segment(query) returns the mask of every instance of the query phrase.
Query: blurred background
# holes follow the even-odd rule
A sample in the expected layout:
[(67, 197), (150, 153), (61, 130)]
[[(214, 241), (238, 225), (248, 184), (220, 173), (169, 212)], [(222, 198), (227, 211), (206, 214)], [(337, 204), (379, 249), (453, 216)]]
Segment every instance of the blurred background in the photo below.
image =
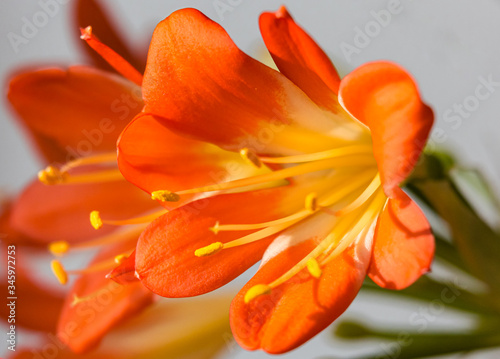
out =
[[(266, 60), (264, 46), (259, 34), (258, 17), (261, 12), (277, 10), (284, 3), (296, 21), (317, 41), (333, 60), (342, 77), (363, 63), (382, 59), (397, 62), (411, 72), (418, 83), (423, 98), (435, 110), (436, 122), (428, 145), (451, 150), (464, 165), (480, 169), (499, 196), (500, 192), (500, 41), (500, 0), (421, 0), (417, 1), (405, 0), (317, 0), (313, 2), (262, 0), (221, 0), (191, 1), (187, 0), (137, 1), (102, 0), (117, 26), (138, 52), (145, 54), (154, 25), (180, 7), (195, 7), (223, 26), (242, 50), (259, 59)], [(81, 63), (83, 58), (78, 43), (79, 30), (71, 23), (72, 0), (58, 0), (59, 7), (28, 36), (23, 35), (23, 25), (35, 21), (36, 14), (43, 10), (42, 1), (22, 0), (2, 0), (0, 16), (0, 78), (5, 96), (9, 76), (14, 72), (26, 67), (66, 66)], [(4, 96), (2, 95), (0, 113), (0, 151), (1, 170), (0, 190), (14, 194), (36, 175), (40, 165), (15, 121)], [(382, 301), (373, 296), (360, 295), (344, 316), (383, 321), (386, 325), (411, 326), (409, 318), (423, 304), (411, 302), (405, 305)], [(363, 346), (356, 346), (333, 338), (332, 328), (303, 346), (282, 358), (353, 357), (381, 345), (379, 341), (372, 341)], [(433, 329), (466, 326), (474, 319), (444, 311), (429, 324)], [(229, 343), (223, 358), (267, 358), (267, 354), (244, 351)], [(451, 357), (499, 358), (499, 350)], [(246, 273), (239, 283), (233, 283), (235, 291), (251, 273)], [(5, 345), (0, 347), (0, 357), (6, 356)]]

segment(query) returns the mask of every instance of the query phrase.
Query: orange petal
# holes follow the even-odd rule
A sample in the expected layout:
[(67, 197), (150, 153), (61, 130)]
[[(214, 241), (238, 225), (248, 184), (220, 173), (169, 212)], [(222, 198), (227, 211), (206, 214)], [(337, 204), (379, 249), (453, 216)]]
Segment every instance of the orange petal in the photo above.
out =
[[(126, 179), (149, 193), (159, 190), (168, 190), (173, 192), (185, 189), (195, 188), (241, 178), (253, 174), (256, 170), (253, 166), (246, 163), (238, 153), (226, 151), (208, 143), (189, 139), (175, 134), (164, 126), (153, 116), (140, 114), (129, 125), (122, 134), (118, 142), (118, 161), (120, 170)], [(182, 202), (167, 202), (163, 204), (169, 209), (177, 207), (181, 204), (193, 198), (193, 196), (183, 196)]]
[(374, 239), (374, 248), (369, 273), (370, 278), (382, 287), (390, 289), (404, 289), (413, 283), (423, 274), (429, 271), (434, 254), (435, 244), (429, 223), (417, 204), (406, 195), (403, 191), (399, 190), (396, 198), (389, 199), (384, 210), (380, 216)]
[(64, 240), (70, 242), (79, 242), (107, 234), (117, 228), (113, 226), (105, 225), (97, 232), (90, 224), (89, 215), (92, 210), (99, 210), (103, 218), (116, 219), (128, 219), (134, 217), (158, 207), (146, 194), (124, 180), (120, 181), (96, 183), (47, 186), (35, 180), (24, 191), (16, 201), (12, 209), (11, 224), (14, 229), (40, 242), (47, 243), (58, 240)]
[[(101, 2), (93, 0), (78, 0), (74, 12), (76, 26), (74, 26), (75, 32), (75, 38), (80, 39), (79, 29), (91, 26), (99, 36), (102, 42), (114, 50), (142, 73), (145, 67), (146, 53), (144, 52), (143, 56), (137, 56), (135, 51), (129, 48), (124, 40), (117, 30), (112, 18), (111, 19)], [(93, 50), (86, 45), (83, 41), (79, 41), (79, 44), (92, 61), (96, 67), (106, 70), (112, 70), (108, 63), (104, 60)]]
[(22, 245), (40, 247), (46, 250), (46, 246), (42, 245), (36, 240), (34, 240), (28, 236), (13, 228), (11, 221), (13, 202), (11, 199), (7, 199), (4, 203), (0, 198), (0, 233), (4, 235), (2, 241), (12, 243), (18, 245)]
[(52, 138), (42, 135), (37, 132), (30, 132), (30, 128), (27, 128), (28, 134), (32, 141), (32, 145), (37, 153), (39, 159), (43, 161), (44, 164), (55, 163), (63, 163), (67, 161), (68, 152), (60, 146), (56, 140)]
[[(61, 341), (70, 347), (74, 352), (83, 353), (95, 347), (106, 333), (119, 323), (139, 312), (152, 303), (153, 294), (139, 283), (123, 286), (110, 280), (105, 277), (107, 270), (84, 274), (78, 279), (68, 294), (58, 325), (57, 335)], [(128, 241), (108, 248), (100, 252), (91, 263), (96, 263), (111, 259), (115, 256), (133, 248), (135, 241)], [(89, 299), (72, 306), (75, 294), (80, 298), (88, 297)]]
[(163, 123), (173, 130), (189, 137), (214, 143), (226, 149), (238, 151), (246, 146), (260, 153), (282, 153), (305, 150), (314, 151), (331, 147), (330, 134), (335, 127), (335, 121), (330, 113), (322, 110), (284, 76), (248, 56), (238, 49), (223, 28), (193, 8), (176, 11), (157, 26), (151, 42), (143, 84), (145, 112), (161, 117)]
[(368, 126), (372, 133), (374, 155), (377, 161), (385, 193), (390, 197), (394, 196), (396, 187), (409, 175), (418, 159), (427, 139), (433, 123), (433, 111), (423, 103), (420, 97), (414, 80), (404, 69), (397, 65), (387, 62), (373, 62), (362, 66), (352, 72), (342, 80), (339, 93), (340, 101), (353, 116)]
[(259, 20), (261, 33), (267, 48), (280, 71), (283, 74), (305, 92), (314, 102), (323, 107), (338, 112), (338, 105), (336, 96), (340, 83), (340, 79), (334, 66), (326, 54), (302, 28), (297, 25), (283, 5), (277, 12), (273, 13), (268, 12), (261, 15)]
[(142, 101), (140, 97), (140, 88), (133, 84), (119, 77), (108, 73), (85, 67), (72, 67), (67, 70), (53, 69), (25, 72), (13, 78), (10, 83), (8, 98), (24, 126), (31, 132), (45, 139), (66, 153), (65, 162), (81, 156), (87, 156), (97, 152), (114, 151), (119, 134), (128, 123), (142, 108)]
[(273, 289), (270, 294), (258, 297), (246, 304), (243, 297), (253, 285), (270, 283), (284, 273), (310, 252), (316, 245), (315, 241), (310, 240), (289, 248), (268, 261), (243, 288), (234, 299), (230, 311), (231, 327), (236, 340), (242, 347), (248, 350), (262, 349), (273, 354), (283, 353), (299, 346), (325, 328), (344, 312), (355, 297), (363, 282), (369, 261), (371, 237), (368, 236), (349, 248), (322, 268), (322, 276), (318, 279), (313, 278), (305, 269), (287, 282)]
[(304, 204), (285, 201), (293, 188), (278, 188), (273, 189), (233, 194), (221, 195), (196, 201), (174, 210), (155, 220), (142, 234), (137, 245), (136, 262), (136, 270), (143, 284), (159, 295), (167, 297), (179, 297), (199, 295), (213, 290), (231, 281), (260, 259), (273, 236), (242, 246), (226, 249), (205, 257), (196, 257), (194, 251), (216, 242), (225, 243), (244, 236), (253, 231), (222, 231), (216, 235), (209, 230), (218, 221), (222, 224), (238, 224), (259, 223), (281, 218)]

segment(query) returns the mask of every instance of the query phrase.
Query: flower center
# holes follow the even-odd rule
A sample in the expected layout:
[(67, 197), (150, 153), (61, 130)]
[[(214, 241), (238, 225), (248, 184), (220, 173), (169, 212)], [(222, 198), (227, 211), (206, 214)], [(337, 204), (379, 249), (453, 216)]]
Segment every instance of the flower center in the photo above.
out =
[(285, 273), (271, 283), (258, 285), (250, 289), (245, 297), (246, 303), (260, 295), (269, 293), (274, 288), (284, 283), (305, 269), (314, 278), (320, 278), (324, 266), (354, 243), (360, 234), (369, 228), (376, 220), (386, 201), (386, 197), (381, 188), (381, 182), (371, 145), (353, 145), (315, 153), (281, 157), (271, 157), (259, 156), (252, 151), (245, 148), (240, 151), (240, 155), (248, 162), (257, 167), (267, 164), (283, 165), (280, 169), (264, 174), (223, 183), (178, 191), (159, 190), (152, 193), (152, 198), (162, 201), (179, 201), (183, 195), (215, 191), (232, 192), (250, 191), (275, 181), (287, 179), (296, 183), (298, 187), (313, 188), (303, 199), (304, 203), (303, 208), (282, 218), (255, 224), (222, 224), (218, 221), (209, 230), (216, 234), (222, 231), (241, 231), (256, 230), (251, 233), (226, 243), (216, 242), (196, 250), (194, 254), (199, 257), (213, 255), (225, 249), (232, 248), (254, 242), (285, 231), (321, 213), (326, 213), (332, 216), (331, 227), (326, 236), (318, 242), (314, 249)]

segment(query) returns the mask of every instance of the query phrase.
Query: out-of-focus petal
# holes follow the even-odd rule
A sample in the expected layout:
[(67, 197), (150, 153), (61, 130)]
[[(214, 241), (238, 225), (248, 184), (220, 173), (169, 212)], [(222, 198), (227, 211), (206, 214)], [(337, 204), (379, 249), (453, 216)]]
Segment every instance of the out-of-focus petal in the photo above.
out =
[(98, 210), (103, 218), (114, 220), (127, 219), (139, 216), (158, 207), (157, 203), (153, 201), (142, 191), (124, 180), (109, 182), (47, 186), (35, 179), (24, 191), (16, 201), (13, 207), (10, 222), (14, 229), (40, 242), (47, 243), (60, 240), (71, 242), (80, 242), (104, 235), (116, 230), (116, 227), (105, 224), (98, 232), (91, 226), (89, 218), (91, 211)]
[[(123, 321), (139, 312), (152, 303), (153, 294), (140, 283), (122, 286), (106, 278), (106, 274), (109, 269), (104, 269), (83, 274), (76, 281), (67, 296), (59, 321), (57, 329), (57, 336), (75, 352), (82, 353), (94, 348), (108, 331)], [(90, 265), (109, 261), (113, 262), (114, 257), (133, 248), (135, 241), (129, 241), (117, 244), (103, 250), (97, 255)], [(83, 300), (73, 305), (75, 295)]]
[(35, 139), (42, 138), (45, 142), (49, 141), (51, 147), (57, 146), (59, 150), (58, 160), (64, 163), (77, 157), (87, 156), (95, 153), (115, 150), (118, 136), (131, 119), (142, 109), (142, 101), (140, 95), (140, 88), (130, 82), (112, 74), (86, 67), (72, 67), (67, 70), (51, 69), (24, 72), (14, 77), (10, 82), (8, 97), (21, 122), (29, 132), (35, 134)]
[[(55, 332), (58, 317), (64, 301), (64, 296), (62, 292), (55, 290), (48, 285), (44, 286), (37, 282), (31, 274), (35, 271), (35, 267), (28, 267), (27, 265), (33, 262), (35, 257), (42, 258), (46, 251), (43, 254), (39, 249), (27, 248), (15, 242), (10, 242), (10, 237), (2, 238), (2, 247), (0, 251), (2, 258), (1, 262), (3, 267), (7, 269), (8, 265), (12, 267), (15, 272), (13, 282), (10, 283), (6, 275), (4, 280), (0, 283), (0, 291), (5, 294), (0, 315), (8, 323), (24, 328), (37, 331)], [(6, 297), (16, 297), (14, 308), (7, 306), (11, 301)], [(8, 254), (8, 245), (14, 245), (15, 249), (11, 249)], [(15, 313), (14, 317), (10, 314)]]
[(15, 355), (10, 359), (33, 359), (38, 352), (42, 357), (48, 344), (57, 345), (58, 349), (57, 359), (119, 359), (158, 358), (193, 359), (198, 358), (209, 359), (218, 357), (227, 345), (234, 345), (229, 327), (227, 309), (230, 302), (230, 296), (205, 296), (201, 298), (195, 298), (172, 301), (168, 300), (161, 300), (143, 312), (118, 325), (109, 332), (95, 350), (85, 354), (78, 354), (71, 352), (69, 348), (55, 339), (42, 341), (40, 346), (28, 350), (17, 348)]

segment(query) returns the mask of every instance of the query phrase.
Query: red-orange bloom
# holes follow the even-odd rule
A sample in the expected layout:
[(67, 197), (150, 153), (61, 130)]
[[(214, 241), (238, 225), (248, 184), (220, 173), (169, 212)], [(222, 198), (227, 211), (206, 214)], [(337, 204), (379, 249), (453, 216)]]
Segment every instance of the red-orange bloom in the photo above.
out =
[(411, 171), (423, 148), (433, 122), (433, 112), (421, 100), (414, 80), (404, 69), (390, 62), (373, 62), (360, 67), (341, 80), (325, 53), (293, 20), (284, 7), (275, 13), (264, 13), (260, 18), (260, 29), (267, 47), (280, 71), (274, 71), (240, 51), (221, 27), (196, 10), (186, 9), (174, 13), (158, 25), (152, 38), (143, 83), (144, 109), (124, 131), (119, 142), (119, 167), (126, 178), (168, 206), (194, 200), (155, 219), (141, 235), (136, 249), (135, 270), (144, 285), (164, 297), (194, 296), (211, 291), (227, 283), (261, 259), (260, 269), (233, 300), (230, 314), (233, 333), (243, 348), (279, 353), (295, 348), (326, 327), (347, 308), (358, 292), (366, 275), (384, 288), (401, 289), (409, 285), (429, 269), (435, 244), (428, 223), (418, 206), (398, 187)]

